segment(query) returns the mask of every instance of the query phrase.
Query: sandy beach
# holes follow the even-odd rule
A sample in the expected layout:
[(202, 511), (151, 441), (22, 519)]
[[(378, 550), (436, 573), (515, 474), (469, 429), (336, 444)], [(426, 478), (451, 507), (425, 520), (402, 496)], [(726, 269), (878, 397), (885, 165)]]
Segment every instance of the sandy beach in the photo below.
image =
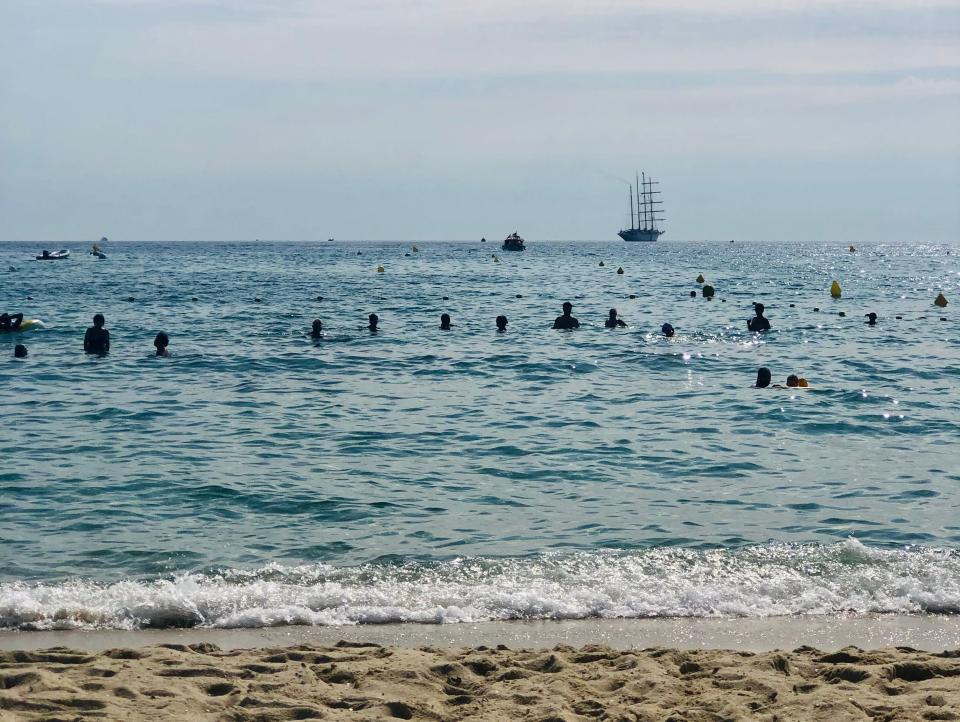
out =
[(111, 649), (92, 654), (60, 646), (42, 651), (0, 651), (0, 720), (126, 719), (131, 720), (287, 720), (298, 719), (359, 720), (407, 719), (422, 720), (669, 720), (710, 721), (752, 719), (775, 720), (954, 720), (960, 718), (960, 652), (923, 652), (904, 648), (866, 651), (853, 647), (827, 652), (804, 646), (789, 652), (749, 652), (655, 648), (622, 651), (599, 645), (529, 650), (482, 646), (456, 649), (387, 647), (365, 642), (342, 642), (329, 647), (295, 646), (226, 651), (210, 643)]

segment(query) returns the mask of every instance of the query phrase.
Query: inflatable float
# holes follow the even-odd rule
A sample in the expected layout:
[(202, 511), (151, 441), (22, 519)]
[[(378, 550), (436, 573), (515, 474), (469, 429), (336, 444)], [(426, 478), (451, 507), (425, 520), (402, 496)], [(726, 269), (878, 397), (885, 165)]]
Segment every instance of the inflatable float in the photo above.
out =
[(36, 260), (56, 260), (65, 259), (70, 257), (70, 251), (65, 249), (52, 252), (45, 251), (40, 255), (36, 256)]
[(45, 326), (44, 322), (38, 319), (25, 319), (21, 322), (20, 326), (14, 329), (4, 329), (0, 328), (0, 332), (15, 333), (42, 328)]

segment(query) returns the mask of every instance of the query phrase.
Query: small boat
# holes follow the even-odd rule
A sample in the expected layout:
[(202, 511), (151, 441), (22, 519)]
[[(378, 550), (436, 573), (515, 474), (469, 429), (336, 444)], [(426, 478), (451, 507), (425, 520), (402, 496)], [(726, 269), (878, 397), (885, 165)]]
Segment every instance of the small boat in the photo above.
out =
[[(90, 254), (101, 260), (108, 258), (100, 246), (101, 245), (94, 243), (91, 249)], [(107, 239), (103, 238), (102, 241)]]
[(508, 236), (503, 242), (502, 249), (509, 251), (521, 251), (525, 250), (525, 241), (515, 232)]
[(482, 237), (480, 242), (482, 243), (486, 243), (487, 241), (488, 240), (484, 237)]
[(41, 255), (35, 257), (38, 260), (58, 260), (70, 258), (70, 251), (65, 249), (57, 251), (51, 252), (44, 250)]
[[(661, 193), (653, 187), (659, 184), (644, 174), (642, 178), (636, 177), (637, 185), (636, 207), (634, 206), (633, 185), (630, 186), (630, 228), (621, 230), (618, 234), (625, 242), (654, 242), (665, 232), (657, 227), (657, 222), (665, 220), (660, 216), (662, 201), (655, 199)], [(636, 220), (634, 220), (634, 211), (636, 211)]]

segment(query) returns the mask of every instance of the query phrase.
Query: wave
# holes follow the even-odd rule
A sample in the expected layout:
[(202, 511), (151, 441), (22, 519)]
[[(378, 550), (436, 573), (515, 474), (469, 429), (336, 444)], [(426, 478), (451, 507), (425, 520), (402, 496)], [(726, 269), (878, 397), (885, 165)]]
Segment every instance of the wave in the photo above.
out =
[(897, 550), (870, 548), (853, 539), (830, 545), (765, 544), (736, 550), (665, 548), (626, 552), (577, 552), (518, 559), (465, 558), (434, 562), (380, 562), (351, 567), (270, 565), (253, 571), (233, 570), (181, 574), (167, 578), (106, 583), (80, 579), (56, 583), (0, 583), (0, 628), (24, 630), (177, 628), (188, 627), (246, 628), (291, 625), (344, 625), (401, 622), (427, 623), (604, 618), (699, 617), (760, 617), (846, 613), (960, 613), (960, 554), (954, 550), (919, 548)]

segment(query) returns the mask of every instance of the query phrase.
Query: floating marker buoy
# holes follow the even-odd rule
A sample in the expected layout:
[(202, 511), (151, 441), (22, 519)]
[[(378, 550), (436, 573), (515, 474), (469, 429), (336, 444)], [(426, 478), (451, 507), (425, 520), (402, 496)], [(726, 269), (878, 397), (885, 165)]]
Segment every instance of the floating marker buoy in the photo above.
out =
[(838, 281), (834, 280), (831, 285), (830, 290), (830, 295), (835, 299), (840, 299), (842, 292), (842, 290)]
[(899, 315), (898, 315), (894, 317), (896, 318), (894, 319), (901, 320), (902, 320), (903, 317)]
[(316, 297), (316, 301), (318, 302), (322, 302), (324, 299), (325, 298), (321, 295)]
[(790, 304), (789, 305), (790, 308), (794, 308), (796, 304), (792, 303)]
[(519, 299), (521, 299), (523, 297), (522, 294), (516, 294), (515, 297)]
[(197, 302), (198, 300), (198, 298), (196, 297), (192, 297), (191, 301), (193, 302)]
[(843, 317), (846, 315), (844, 311), (840, 311), (838, 314), (838, 316)]
[(947, 317), (940, 317), (939, 321), (947, 321)]
[(624, 273), (624, 271), (622, 267), (618, 267), (618, 269), (616, 273), (619, 275), (623, 275)]
[(702, 291), (702, 296), (708, 299), (712, 298), (715, 294), (715, 288), (711, 285), (708, 284), (703, 286)]
[(701, 284), (705, 282), (704, 276), (701, 274), (697, 277), (696, 281), (697, 283), (701, 283)]
[(445, 296), (441, 298), (443, 299), (441, 300), (449, 300), (449, 297)]
[(947, 307), (948, 303), (947, 299), (944, 297), (942, 293), (939, 293), (934, 302), (934, 304), (941, 308)]
[(602, 261), (600, 261), (598, 265), (600, 266), (598, 267), (604, 267), (605, 265), (606, 264)]
[(814, 307), (813, 310), (815, 312), (819, 312), (820, 310), (820, 308), (818, 307)]
[(376, 270), (377, 273), (383, 273), (386, 271), (385, 270), (384, 266), (380, 265), (379, 265)]
[(254, 302), (259, 303), (261, 302), (261, 299), (259, 297), (255, 297), (257, 298), (254, 298)]
[(630, 294), (629, 297), (631, 299), (635, 299), (636, 297), (636, 295), (634, 294)]

